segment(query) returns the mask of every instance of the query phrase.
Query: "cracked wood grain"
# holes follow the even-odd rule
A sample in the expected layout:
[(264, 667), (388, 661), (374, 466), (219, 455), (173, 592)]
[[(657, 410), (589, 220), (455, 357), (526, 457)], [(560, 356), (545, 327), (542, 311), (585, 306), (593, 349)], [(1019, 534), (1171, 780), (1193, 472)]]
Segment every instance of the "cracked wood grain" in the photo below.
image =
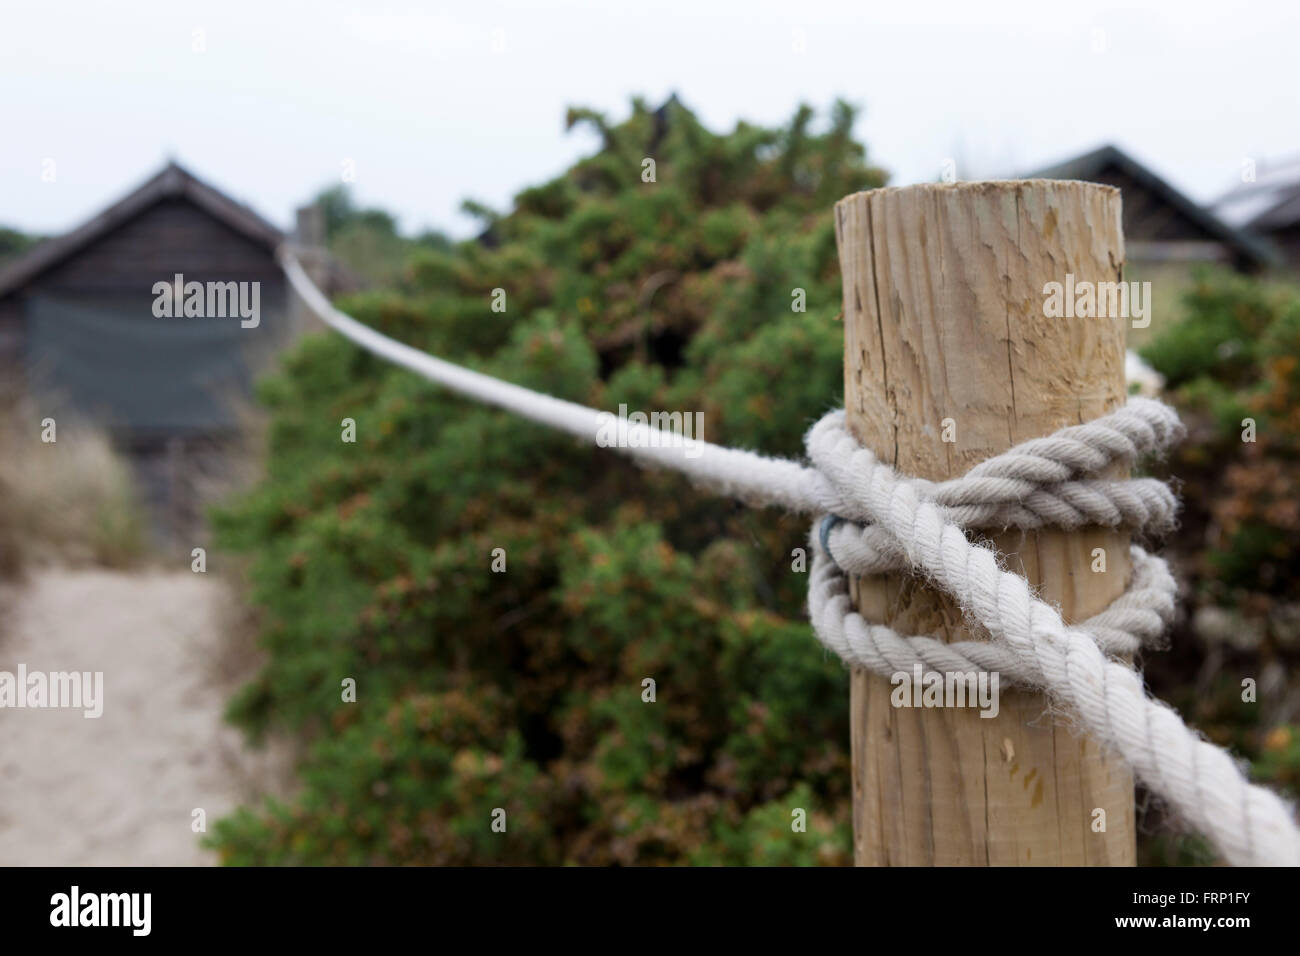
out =
[[(1124, 261), (1118, 190), (1093, 184), (1039, 180), (888, 188), (855, 194), (836, 204), (836, 227), (844, 289), (845, 395), (848, 424), (858, 440), (904, 472), (929, 479), (948, 479), (1014, 444), (1111, 411), (1124, 401), (1124, 319), (1050, 319), (1043, 315), (1043, 285), (1073, 273), (1077, 280), (1117, 281)], [(1052, 716), (1042, 695), (1002, 688), (998, 717), (981, 718), (977, 709), (895, 709), (888, 680), (855, 668), (851, 680), (855, 861), (860, 865), (1134, 865), (1133, 779), (1123, 764)], [(1127, 533), (1088, 528), (1081, 533), (1011, 531), (992, 537), (1002, 554), (1073, 622), (1096, 613), (1122, 592), (1128, 574)], [(987, 638), (967, 630), (960, 609), (915, 577), (892, 576), (853, 581), (852, 598), (865, 616), (908, 632), (955, 640)], [(1106, 550), (1107, 572), (1091, 571), (1093, 548)], [(1092, 831), (1094, 807), (1106, 810), (1106, 832)], [(956, 442), (943, 442), (943, 419), (953, 419)]]

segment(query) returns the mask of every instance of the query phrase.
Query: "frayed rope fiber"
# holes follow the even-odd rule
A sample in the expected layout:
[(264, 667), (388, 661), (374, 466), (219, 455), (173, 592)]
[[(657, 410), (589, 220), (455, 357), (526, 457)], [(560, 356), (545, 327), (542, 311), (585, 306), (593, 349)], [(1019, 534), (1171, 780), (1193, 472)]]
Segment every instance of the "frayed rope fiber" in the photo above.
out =
[[(1164, 560), (1132, 547), (1132, 574), (1125, 593), (1099, 614), (1075, 626), (1066, 625), (1056, 608), (1037, 597), (1023, 577), (1004, 569), (993, 549), (970, 541), (965, 529), (1120, 527), (1156, 534), (1172, 527), (1178, 504), (1167, 486), (1150, 478), (1107, 480), (1096, 477), (1108, 466), (1162, 451), (1183, 435), (1176, 413), (1161, 402), (1136, 397), (1110, 415), (1026, 442), (971, 469), (963, 477), (939, 483), (901, 476), (849, 435), (842, 410), (825, 415), (805, 436), (811, 466), (682, 437), (474, 372), (394, 341), (333, 308), (285, 247), (279, 257), (294, 290), (326, 324), (376, 355), (477, 400), (593, 442), (613, 427), (618, 451), (644, 463), (680, 471), (705, 488), (760, 506), (774, 506), (818, 518), (809, 537), (813, 553), (808, 604), (817, 639), (847, 662), (888, 675), (914, 667), (946, 671), (988, 670), (1044, 692), (1089, 735), (1121, 756), (1143, 782), (1235, 865), (1300, 865), (1300, 833), (1291, 808), (1272, 791), (1250, 783), (1231, 756), (1190, 729), (1173, 709), (1146, 694), (1141, 675), (1121, 657), (1154, 645), (1173, 615), (1177, 587)], [(928, 637), (903, 635), (863, 619), (849, 602), (847, 576), (916, 571), (949, 595), (992, 640), (946, 644)]]

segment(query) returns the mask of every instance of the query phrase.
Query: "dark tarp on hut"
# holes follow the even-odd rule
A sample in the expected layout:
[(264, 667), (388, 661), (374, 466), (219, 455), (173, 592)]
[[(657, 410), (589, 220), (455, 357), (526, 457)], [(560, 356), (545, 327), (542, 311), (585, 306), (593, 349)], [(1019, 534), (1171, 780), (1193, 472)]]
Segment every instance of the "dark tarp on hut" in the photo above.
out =
[(141, 434), (214, 432), (239, 427), (239, 400), (246, 400), (253, 378), (266, 359), (268, 331), (283, 329), (284, 301), (261, 302), (263, 320), (257, 329), (243, 329), (239, 317), (155, 317), (150, 296), (99, 295), (89, 299), (32, 295), (27, 303), (27, 339), (24, 360), (28, 380), (35, 390), (49, 393), (118, 432)]

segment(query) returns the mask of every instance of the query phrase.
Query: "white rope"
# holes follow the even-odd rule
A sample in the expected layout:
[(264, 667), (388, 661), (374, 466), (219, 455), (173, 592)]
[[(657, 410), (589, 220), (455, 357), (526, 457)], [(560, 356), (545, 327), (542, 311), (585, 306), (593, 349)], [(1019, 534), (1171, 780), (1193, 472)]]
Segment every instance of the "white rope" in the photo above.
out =
[[(1166, 447), (1182, 433), (1175, 412), (1157, 401), (1136, 398), (1109, 416), (1019, 445), (949, 482), (935, 483), (899, 476), (848, 435), (842, 411), (829, 413), (809, 431), (806, 443), (814, 467), (680, 437), (470, 371), (391, 340), (336, 310), (306, 276), (289, 248), (281, 248), (281, 261), (294, 290), (323, 321), (363, 348), (457, 392), (595, 443), (604, 428), (617, 427), (617, 448), (639, 461), (676, 470), (715, 491), (757, 504), (840, 520), (814, 529), (809, 613), (820, 641), (848, 662), (888, 674), (921, 666), (946, 671), (991, 670), (1044, 691), (1092, 736), (1121, 755), (1145, 784), (1212, 841), (1228, 862), (1240, 865), (1300, 865), (1300, 833), (1290, 808), (1273, 792), (1250, 783), (1227, 752), (1198, 737), (1170, 707), (1146, 695), (1141, 676), (1129, 664), (1106, 655), (1126, 655), (1157, 640), (1173, 611), (1175, 584), (1164, 562), (1139, 548), (1132, 549), (1133, 575), (1126, 592), (1102, 613), (1072, 628), (1022, 578), (1001, 568), (994, 550), (969, 541), (963, 528), (1109, 526), (1164, 531), (1172, 522), (1177, 504), (1165, 486), (1149, 479), (1110, 481), (1090, 478), (1114, 462), (1128, 462)], [(866, 621), (850, 606), (846, 573), (871, 574), (902, 569), (918, 570), (949, 595), (994, 640), (946, 644), (928, 637), (907, 637)]]
[(700, 441), (684, 446), (681, 437), (647, 425), (610, 417), (603, 412), (537, 392), (455, 365), (388, 338), (334, 308), (308, 277), (289, 248), (282, 247), (277, 255), (294, 290), (320, 319), (362, 348), (461, 394), (596, 444), (603, 428), (616, 427), (618, 450), (644, 463), (675, 469), (721, 494), (806, 514), (833, 512), (843, 503), (817, 472), (789, 460), (769, 458)]
[[(813, 461), (841, 494), (858, 502), (874, 524), (891, 536), (910, 566), (924, 572), (1012, 654), (1023, 672), (1070, 712), (1093, 737), (1120, 753), (1140, 778), (1213, 842), (1229, 862), (1246, 865), (1300, 865), (1300, 832), (1289, 807), (1274, 793), (1250, 783), (1227, 753), (1190, 730), (1170, 707), (1146, 695), (1140, 675), (1124, 662), (1107, 659), (1094, 636), (1081, 627), (1067, 627), (1055, 608), (1034, 596), (1024, 578), (1000, 568), (993, 550), (972, 543), (919, 483), (900, 476), (856, 443), (844, 427), (842, 415), (829, 415), (810, 431), (807, 444)], [(819, 567), (823, 589), (810, 591), (810, 607), (821, 637), (834, 640), (837, 625), (845, 634), (837, 639), (851, 644), (869, 628), (828, 579), (824, 567)], [(1112, 416), (1078, 427), (1099, 434)], [(1133, 400), (1127, 409), (1147, 410), (1151, 402)], [(819, 553), (814, 563), (830, 561)]]

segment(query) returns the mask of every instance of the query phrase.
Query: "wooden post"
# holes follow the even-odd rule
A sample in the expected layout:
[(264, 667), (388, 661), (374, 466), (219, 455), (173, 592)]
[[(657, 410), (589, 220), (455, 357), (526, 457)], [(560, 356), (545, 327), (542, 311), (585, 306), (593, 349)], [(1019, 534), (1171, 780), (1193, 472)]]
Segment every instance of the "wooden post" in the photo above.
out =
[[(335, 291), (331, 287), (330, 257), (327, 248), (326, 225), (323, 206), (319, 203), (312, 203), (296, 209), (296, 227), (294, 237), (295, 253), (304, 271), (316, 286), (330, 296)], [(288, 335), (294, 337), (319, 327), (319, 321), (293, 290), (287, 291)]]
[[(1120, 281), (1124, 257), (1118, 189), (1079, 182), (1033, 180), (887, 188), (851, 195), (835, 206), (845, 320), (845, 400), (849, 427), (859, 441), (905, 473), (934, 480), (953, 477), (1020, 442), (1104, 414), (1124, 402), (1124, 318), (1046, 318), (1044, 284)], [(1002, 687), (997, 717), (981, 717), (977, 708), (894, 708), (888, 679), (855, 668), (850, 678), (855, 850), (857, 865), (1134, 865), (1133, 781), (1124, 765), (1053, 717), (1042, 694)], [(1123, 591), (1129, 571), (1128, 533), (1086, 528), (1082, 533), (1010, 531), (992, 537), (1009, 564), (1060, 606), (1067, 623), (1094, 615)], [(929, 634), (949, 641), (987, 638), (966, 630), (960, 610), (918, 578), (899, 575), (852, 581), (852, 599), (865, 616), (910, 634)], [(1105, 571), (1093, 571), (1096, 553), (1104, 554)], [(1104, 833), (1094, 827), (1104, 811)]]

